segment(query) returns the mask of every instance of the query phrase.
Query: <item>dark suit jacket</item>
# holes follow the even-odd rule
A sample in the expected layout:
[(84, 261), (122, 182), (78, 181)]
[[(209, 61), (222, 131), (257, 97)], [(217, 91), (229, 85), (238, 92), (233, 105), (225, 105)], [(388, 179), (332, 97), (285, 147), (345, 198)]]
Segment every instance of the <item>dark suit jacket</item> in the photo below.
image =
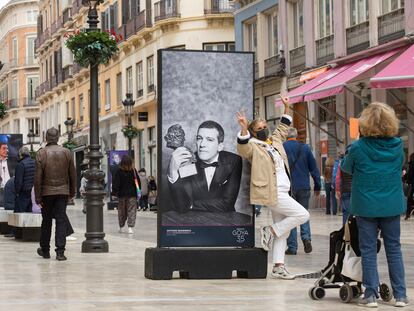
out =
[(173, 210), (181, 212), (185, 212), (189, 211), (191, 206), (193, 211), (222, 212), (228, 212), (235, 211), (235, 203), (239, 192), (242, 170), (242, 158), (236, 154), (224, 151), (219, 152), (218, 163), (209, 190), (204, 171), (200, 166), (201, 160), (197, 157), (196, 167), (198, 174), (184, 178), (180, 178), (173, 184), (169, 183), (170, 187), (171, 197), (174, 204)]

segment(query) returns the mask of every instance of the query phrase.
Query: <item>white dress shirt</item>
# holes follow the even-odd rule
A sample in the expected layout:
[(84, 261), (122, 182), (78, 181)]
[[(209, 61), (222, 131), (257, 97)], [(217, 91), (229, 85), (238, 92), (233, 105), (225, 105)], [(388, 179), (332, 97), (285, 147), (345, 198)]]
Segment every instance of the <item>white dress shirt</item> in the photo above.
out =
[(10, 178), (10, 176), (8, 168), (7, 159), (3, 159), (5, 160), (0, 160), (0, 170), (1, 182), (0, 187), (3, 189), (6, 183)]

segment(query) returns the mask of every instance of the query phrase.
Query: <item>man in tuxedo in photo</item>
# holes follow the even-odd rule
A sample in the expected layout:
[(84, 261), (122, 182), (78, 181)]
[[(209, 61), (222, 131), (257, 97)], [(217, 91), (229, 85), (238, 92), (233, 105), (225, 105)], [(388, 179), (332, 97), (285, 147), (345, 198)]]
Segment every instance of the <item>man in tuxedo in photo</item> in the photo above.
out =
[(193, 174), (180, 177), (180, 168), (190, 163), (194, 156), (188, 148), (182, 147), (176, 148), (172, 154), (168, 170), (168, 180), (172, 202), (171, 207), (166, 210), (174, 210), (180, 212), (197, 211), (212, 212), (234, 212), (240, 185), (242, 170), (242, 160), (240, 156), (231, 152), (223, 151), (224, 145), (224, 131), (221, 125), (214, 121), (205, 121), (198, 128), (196, 139), (197, 151), (195, 154), (195, 169)]

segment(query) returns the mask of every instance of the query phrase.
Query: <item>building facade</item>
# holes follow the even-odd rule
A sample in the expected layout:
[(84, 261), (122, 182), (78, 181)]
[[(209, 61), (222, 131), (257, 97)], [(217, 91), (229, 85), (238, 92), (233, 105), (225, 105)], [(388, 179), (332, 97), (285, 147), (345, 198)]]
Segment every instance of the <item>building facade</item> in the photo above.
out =
[[(100, 117), (99, 126), (103, 151), (127, 149), (127, 141), (120, 130), (127, 124), (122, 102), (126, 97), (126, 93), (132, 93), (135, 102), (132, 124), (140, 130), (137, 138), (133, 142), (136, 167), (146, 167), (148, 174), (156, 175), (157, 152), (156, 148), (157, 98), (157, 50), (164, 48), (207, 50), (234, 50), (233, 6), (231, 1), (223, 0), (167, 0), (155, 1), (147, 0), (123, 1), (109, 0), (100, 5), (100, 28), (104, 31), (114, 31), (124, 38), (119, 44), (120, 53), (107, 64), (100, 66), (98, 92)], [(63, 124), (68, 116), (75, 120), (75, 139), (80, 147), (75, 151), (78, 163), (83, 157), (82, 146), (88, 145), (89, 121), (89, 70), (74, 64), (72, 54), (64, 45), (64, 34), (87, 26), (86, 21), (87, 8), (81, 5), (81, 0), (69, 1), (58, 1), (40, 0), (39, 7), (38, 34), (36, 46), (41, 72), (41, 83), (36, 94), (40, 105), (41, 125), (41, 132), (43, 136), (47, 128), (54, 126), (61, 129), (63, 136), (66, 131)], [(147, 121), (138, 121), (138, 113), (148, 113)]]
[(0, 100), (5, 102), (8, 107), (8, 113), (4, 119), (0, 121), (0, 125), (1, 133), (23, 134), (23, 142), (28, 144), (28, 139), (27, 135), (31, 129), (36, 136), (35, 142), (39, 142), (40, 129), (39, 122), (39, 111), (38, 106), (35, 100), (35, 91), (39, 84), (39, 67), (35, 55), (36, 23), (38, 12), (37, 1), (21, 0), (10, 0), (0, 11), (0, 59), (2, 66), (0, 73)]
[[(414, 27), (414, 0), (238, 0), (235, 15), (236, 50), (256, 51), (255, 102), (256, 114), (266, 118), (272, 124), (280, 117), (281, 111), (275, 104), (275, 100), (279, 95), (293, 90), (328, 70), (340, 66), (350, 66), (360, 60), (368, 62), (370, 57), (398, 49), (403, 49), (411, 44)], [(400, 134), (404, 141), (406, 154), (414, 153), (414, 101), (414, 92), (413, 88), (395, 89), (375, 89), (370, 87), (370, 79), (400, 54), (396, 54), (370, 68), (346, 83), (343, 90), (333, 95), (315, 100), (294, 103), (294, 121), (301, 139), (311, 145), (322, 166), (327, 156), (336, 157), (338, 151), (342, 151), (350, 141), (348, 123), (349, 117), (357, 117), (365, 106), (372, 101), (383, 101), (394, 107), (401, 121)]]

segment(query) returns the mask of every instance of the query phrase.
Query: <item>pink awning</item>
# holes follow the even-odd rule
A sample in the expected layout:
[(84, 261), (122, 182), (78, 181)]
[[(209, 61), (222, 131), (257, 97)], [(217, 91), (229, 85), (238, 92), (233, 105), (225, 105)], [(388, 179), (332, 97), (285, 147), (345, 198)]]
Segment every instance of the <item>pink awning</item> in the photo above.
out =
[(309, 101), (327, 97), (335, 95), (341, 93), (348, 82), (389, 58), (394, 55), (402, 49), (396, 49), (384, 53), (375, 55), (355, 62), (350, 64), (348, 68), (340, 73), (311, 90), (306, 92), (304, 99), (305, 101)]
[[(343, 65), (345, 66), (340, 66), (332, 68), (313, 79), (289, 92), (287, 95), (289, 97), (290, 103), (294, 103), (303, 102), (305, 93), (313, 89), (324, 82), (334, 77), (349, 67), (349, 65)], [(276, 100), (276, 105), (281, 105), (282, 101), (278, 97)]]
[(392, 62), (380, 72), (369, 81), (371, 81), (370, 85), (374, 88), (399, 88), (414, 87), (414, 44)]

